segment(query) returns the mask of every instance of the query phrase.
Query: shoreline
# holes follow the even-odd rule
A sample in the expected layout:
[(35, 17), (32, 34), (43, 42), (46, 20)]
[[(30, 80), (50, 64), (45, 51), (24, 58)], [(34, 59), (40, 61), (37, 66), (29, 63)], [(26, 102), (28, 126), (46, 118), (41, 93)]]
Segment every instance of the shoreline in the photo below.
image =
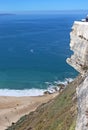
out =
[(17, 89), (3, 88), (5, 89), (1, 88), (0, 89), (0, 97), (2, 96), (6, 96), (9, 97), (7, 96), (12, 97), (24, 97), (25, 95), (25, 97), (29, 96), (27, 97), (32, 96), (43, 96), (45, 92), (47, 92), (51, 93), (51, 94), (56, 92), (59, 91), (60, 88), (63, 84), (63, 86), (67, 86), (68, 84), (69, 83), (73, 81), (75, 79), (73, 78), (65, 78), (65, 79), (61, 81), (59, 80), (58, 80), (51, 82), (45, 82), (47, 87), (43, 89), (44, 88), (40, 89), (42, 88), (31, 88), (27, 89), (29, 88), (21, 89)]
[(51, 95), (47, 94), (42, 96), (27, 96), (17, 97), (9, 96), (11, 97), (7, 96), (0, 96), (0, 128), (1, 130), (5, 130), (7, 127), (12, 125), (12, 123), (14, 123), (18, 121), (21, 117), (31, 112), (36, 110), (37, 107), (43, 103), (45, 103), (51, 100), (59, 94), (59, 92), (55, 92), (57, 93), (49, 94)]

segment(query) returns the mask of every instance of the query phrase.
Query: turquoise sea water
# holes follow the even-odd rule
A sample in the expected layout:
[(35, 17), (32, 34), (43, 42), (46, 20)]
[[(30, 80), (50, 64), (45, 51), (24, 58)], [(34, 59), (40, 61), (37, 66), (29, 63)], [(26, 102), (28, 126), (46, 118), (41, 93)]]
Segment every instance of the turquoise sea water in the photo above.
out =
[(73, 25), (74, 20), (80, 20), (85, 15), (81, 14), (56, 14), (40, 15), (38, 14), (34, 15), (29, 14), (31, 15), (10, 15), (0, 16), (0, 92), (1, 94), (4, 89), (6, 94), (9, 90), (25, 90), (23, 89), (30, 90), (30, 91), (36, 89), (36, 93), (37, 93), (37, 89), (47, 89), (48, 85), (47, 86), (46, 82), (50, 82), (52, 83), (55, 81), (64, 81), (66, 77), (67, 78), (74, 78), (77, 74), (77, 72), (71, 67), (66, 63), (66, 58), (70, 56), (72, 52), (71, 52), (69, 47), (70, 39), (69, 32), (70, 34), (72, 23)]

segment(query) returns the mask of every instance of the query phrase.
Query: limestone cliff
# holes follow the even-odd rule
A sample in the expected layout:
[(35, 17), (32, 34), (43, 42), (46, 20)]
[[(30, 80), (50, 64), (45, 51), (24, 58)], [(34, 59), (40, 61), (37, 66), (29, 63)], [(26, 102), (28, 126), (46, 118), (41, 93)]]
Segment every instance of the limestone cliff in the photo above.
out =
[(85, 80), (78, 86), (76, 92), (77, 90), (77, 94), (78, 108), (78, 117), (77, 121), (76, 130), (88, 130), (88, 22), (74, 22), (74, 24), (72, 28), (72, 31), (70, 35), (71, 39), (70, 45), (72, 52), (73, 50), (73, 54), (70, 59), (69, 57), (67, 60), (67, 64), (68, 63), (73, 67), (79, 72), (81, 73), (82, 77), (84, 77)]
[(78, 117), (77, 121), (76, 130), (88, 130), (88, 76), (87, 76), (84, 81), (79, 87), (78, 85), (77, 91), (78, 105)]
[(71, 41), (70, 44), (71, 50), (75, 53), (70, 57), (72, 58), (68, 58), (67, 61), (71, 66), (72, 66), (78, 71), (82, 74), (84, 74), (88, 69), (88, 22), (74, 22), (74, 24), (72, 28), (72, 32), (70, 34)]

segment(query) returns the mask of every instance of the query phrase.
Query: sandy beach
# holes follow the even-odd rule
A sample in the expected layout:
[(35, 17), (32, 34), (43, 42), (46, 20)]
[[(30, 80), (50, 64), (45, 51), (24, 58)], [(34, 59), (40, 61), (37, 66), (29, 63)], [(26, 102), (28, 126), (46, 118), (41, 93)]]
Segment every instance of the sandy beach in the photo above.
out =
[(47, 102), (52, 99), (56, 96), (57, 96), (58, 93), (53, 93), (55, 94), (41, 96), (33, 97), (11, 97), (1, 96), (0, 99), (0, 130), (4, 130), (14, 122), (18, 121), (20, 118), (21, 117), (26, 114), (30, 113), (30, 112), (35, 110), (40, 104)]

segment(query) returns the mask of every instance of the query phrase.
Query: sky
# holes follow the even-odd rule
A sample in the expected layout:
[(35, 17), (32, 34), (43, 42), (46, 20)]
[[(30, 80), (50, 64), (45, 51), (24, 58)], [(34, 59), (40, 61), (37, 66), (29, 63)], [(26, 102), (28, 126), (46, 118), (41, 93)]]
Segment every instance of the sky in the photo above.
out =
[(39, 11), (43, 10), (43, 11), (58, 10), (87, 10), (88, 8), (88, 0), (0, 0), (0, 12), (8, 12), (19, 11), (17, 12), (22, 11)]

